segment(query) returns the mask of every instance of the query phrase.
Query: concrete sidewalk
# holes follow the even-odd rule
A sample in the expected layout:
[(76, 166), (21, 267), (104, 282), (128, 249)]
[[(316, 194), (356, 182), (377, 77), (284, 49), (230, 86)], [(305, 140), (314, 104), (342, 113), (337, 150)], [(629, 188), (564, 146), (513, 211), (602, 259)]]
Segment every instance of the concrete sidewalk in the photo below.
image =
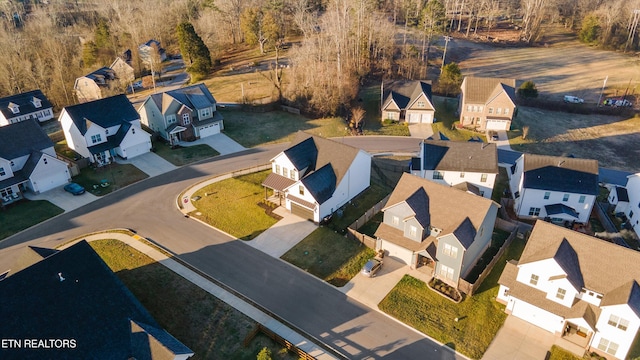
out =
[(238, 143), (224, 134), (220, 133), (214, 135), (199, 139), (192, 142), (180, 142), (180, 146), (193, 146), (203, 144), (207, 145), (219, 152), (222, 155), (239, 152), (247, 149)]
[(282, 206), (275, 209), (274, 213), (283, 217), (280, 221), (263, 232), (254, 239), (245, 243), (275, 258), (279, 258), (306, 237), (317, 228), (316, 224), (292, 214)]

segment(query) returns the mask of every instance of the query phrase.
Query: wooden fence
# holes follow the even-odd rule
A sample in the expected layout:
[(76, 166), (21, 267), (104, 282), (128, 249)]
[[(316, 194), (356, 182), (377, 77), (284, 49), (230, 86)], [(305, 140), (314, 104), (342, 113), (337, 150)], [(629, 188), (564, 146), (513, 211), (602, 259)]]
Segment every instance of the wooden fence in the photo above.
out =
[(377, 203), (347, 228), (347, 237), (359, 241), (364, 245), (375, 250), (376, 248), (377, 240), (365, 234), (356, 231), (383, 209), (389, 199), (390, 195), (388, 195)]
[(257, 324), (257, 325), (246, 337), (243, 342), (244, 347), (248, 346), (258, 333), (262, 333), (283, 346), (288, 350), (296, 354), (297, 357), (302, 360), (315, 360), (315, 358), (297, 347), (292, 343), (266, 327), (261, 324)]

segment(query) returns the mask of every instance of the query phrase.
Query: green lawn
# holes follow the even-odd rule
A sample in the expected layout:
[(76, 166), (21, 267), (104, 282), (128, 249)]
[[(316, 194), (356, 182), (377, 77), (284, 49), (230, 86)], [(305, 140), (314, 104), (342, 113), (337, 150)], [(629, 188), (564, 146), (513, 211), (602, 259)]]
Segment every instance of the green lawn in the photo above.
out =
[[(254, 321), (145, 255), (123, 243), (115, 240), (102, 240), (89, 243), (163, 328), (195, 352), (193, 360), (210, 358), (254, 360), (262, 347), (268, 346), (274, 355), (274, 359), (297, 359), (291, 354), (283, 353), (281, 347), (264, 336), (258, 336), (246, 348), (242, 345), (245, 338), (255, 326)], [(162, 296), (158, 296), (158, 289), (162, 289)]]
[(546, 360), (577, 360), (584, 359), (556, 345), (553, 345), (549, 352), (549, 356)]
[(357, 196), (349, 203), (342, 208), (342, 215), (334, 214), (331, 220), (327, 225), (330, 228), (343, 234), (345, 233), (345, 229), (363, 215), (368, 210), (390, 193), (392, 189), (376, 184), (371, 184), (370, 187)]
[[(475, 359), (480, 359), (506, 318), (504, 311), (504, 306), (495, 301), (499, 286), (497, 281), (508, 259), (518, 259), (524, 249), (525, 241), (516, 238), (480, 287), (477, 293), (471, 297), (466, 297), (461, 303), (456, 304), (431, 291), (425, 283), (407, 275), (400, 282), (385, 298), (379, 305), (380, 309), (392, 316), (441, 342), (461, 353)], [(457, 322), (453, 321), (456, 317), (461, 320)]]
[(68, 147), (66, 140), (62, 140), (54, 144), (54, 146), (55, 152), (62, 155), (67, 158), (73, 160), (77, 158), (78, 158), (82, 157), (73, 150)]
[(365, 135), (376, 135), (399, 136), (410, 136), (410, 132), (406, 123), (399, 124), (395, 123), (391, 124), (383, 124), (381, 120), (380, 106), (380, 83), (361, 87), (358, 97), (358, 102), (355, 106), (361, 106), (365, 111), (364, 126), (363, 131)]
[(375, 215), (366, 223), (361, 227), (358, 230), (360, 233), (373, 237), (376, 231), (379, 226), (383, 221), (383, 211), (379, 212)]
[(265, 210), (257, 205), (264, 199), (264, 190), (261, 184), (272, 170), (259, 172), (225, 180), (206, 186), (195, 193), (192, 198), (199, 196), (200, 200), (192, 201), (197, 210), (190, 213), (190, 215), (207, 223), (240, 239), (249, 240), (254, 238), (277, 222), (275, 219), (266, 214)]
[[(99, 168), (88, 167), (81, 170), (80, 174), (71, 180), (83, 186), (88, 191), (95, 195), (101, 196), (126, 186), (144, 179), (149, 176), (131, 164), (124, 164), (113, 163)], [(110, 185), (106, 187), (99, 186), (104, 179)]]
[(437, 122), (433, 124), (433, 129), (434, 133), (439, 131), (452, 141), (466, 141), (473, 137), (479, 137), (486, 141), (484, 134), (472, 131), (462, 129), (458, 129), (454, 126), (459, 122), (459, 118), (456, 114), (458, 103), (458, 98), (453, 98), (434, 96), (433, 99), (434, 105), (436, 109), (435, 115)]
[(0, 240), (8, 237), (32, 226), (64, 212), (64, 210), (47, 201), (32, 201), (24, 199), (16, 203), (11, 204), (4, 210), (0, 209)]
[(219, 155), (219, 152), (209, 146), (204, 144), (186, 147), (180, 147), (173, 149), (166, 143), (162, 141), (154, 141), (153, 146), (155, 150), (155, 153), (176, 166), (181, 166)]
[(507, 170), (503, 167), (499, 167), (499, 173), (496, 179), (493, 190), (491, 199), (499, 204), (502, 197), (503, 197), (504, 191), (509, 189)]
[(320, 227), (313, 232), (281, 257), (284, 260), (336, 286), (343, 286), (354, 276), (358, 273), (367, 260), (375, 256), (375, 251), (354, 240), (349, 239), (326, 227)]

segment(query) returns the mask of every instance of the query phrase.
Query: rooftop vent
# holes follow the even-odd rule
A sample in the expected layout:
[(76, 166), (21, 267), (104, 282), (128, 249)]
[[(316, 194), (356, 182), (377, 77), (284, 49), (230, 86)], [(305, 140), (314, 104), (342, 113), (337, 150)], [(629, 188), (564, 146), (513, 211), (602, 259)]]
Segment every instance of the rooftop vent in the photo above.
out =
[(62, 282), (66, 279), (62, 276), (62, 273), (60, 272), (58, 273), (59, 281)]

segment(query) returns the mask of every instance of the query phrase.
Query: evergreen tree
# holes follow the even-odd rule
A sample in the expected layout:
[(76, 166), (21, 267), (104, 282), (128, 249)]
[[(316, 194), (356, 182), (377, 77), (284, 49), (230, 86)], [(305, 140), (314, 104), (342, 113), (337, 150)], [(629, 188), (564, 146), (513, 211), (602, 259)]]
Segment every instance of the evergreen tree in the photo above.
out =
[(182, 56), (188, 66), (187, 71), (192, 77), (192, 81), (196, 81), (201, 78), (207, 76), (211, 70), (212, 66), (210, 51), (196, 32), (192, 24), (188, 22), (181, 22), (177, 28), (177, 36)]
[(100, 49), (108, 48), (111, 44), (111, 36), (109, 26), (104, 19), (100, 19), (97, 25), (95, 32), (95, 45)]
[(448, 96), (457, 94), (460, 88), (462, 81), (462, 75), (459, 66), (455, 62), (451, 62), (451, 63), (444, 65), (443, 69), (438, 81), (438, 85), (441, 92)]
[(522, 98), (534, 98), (538, 97), (538, 91), (534, 82), (530, 81), (525, 81), (517, 90), (517, 95)]
[(91, 67), (96, 63), (98, 54), (98, 48), (96, 44), (92, 41), (88, 41), (88, 42), (84, 44), (82, 51), (82, 58), (84, 67)]

